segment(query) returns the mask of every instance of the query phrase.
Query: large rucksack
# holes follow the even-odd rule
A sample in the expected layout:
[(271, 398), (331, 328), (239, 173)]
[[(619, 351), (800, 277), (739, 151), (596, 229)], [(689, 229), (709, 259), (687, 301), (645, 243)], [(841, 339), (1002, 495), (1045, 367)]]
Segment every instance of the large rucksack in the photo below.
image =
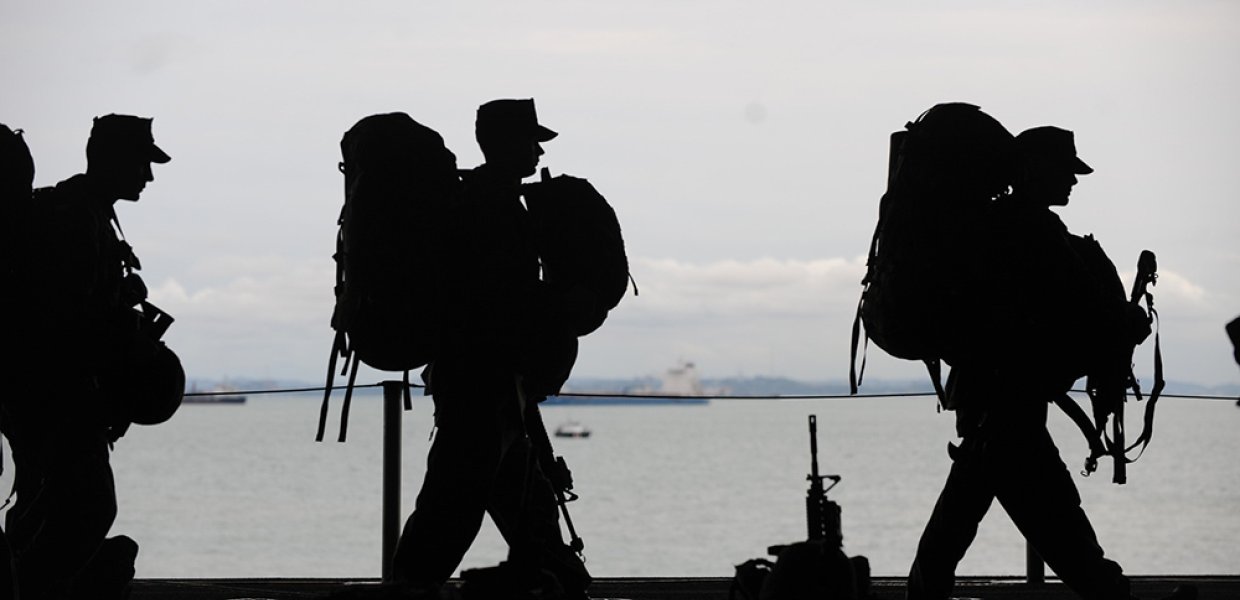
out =
[(401, 112), (371, 115), (358, 121), (342, 138), (340, 168), (345, 178), (345, 200), (338, 221), (336, 260), (335, 306), (330, 324), (335, 331), (317, 439), (323, 438), (328, 404), (338, 358), (345, 362), (342, 372), (350, 376), (342, 414), (340, 438), (343, 442), (347, 427), (347, 411), (359, 362), (379, 370), (405, 372), (424, 366), (433, 359), (440, 337), (434, 317), (440, 300), (436, 284), (442, 219), (460, 189), (455, 156), (446, 147), (441, 135)]
[(986, 309), (984, 290), (977, 288), (986, 253), (981, 248), (990, 201), (1006, 190), (1012, 174), (1014, 138), (999, 122), (971, 104), (949, 103), (936, 105), (891, 137), (888, 189), (880, 201), (879, 218), (871, 241), (863, 287), (852, 332), (851, 389), (856, 393), (864, 367), (863, 349), (860, 367), (857, 362), (862, 324), (866, 340), (873, 340), (881, 349), (898, 358), (924, 361), (939, 392), (941, 362), (964, 359), (975, 349)]
[(15, 130), (0, 122), (0, 192), (7, 202), (13, 194), (30, 194), (34, 173), (34, 165), (31, 153), (22, 135), (23, 131), (19, 129)]
[[(20, 240), (24, 234), (22, 223), (30, 206), (34, 168), (32, 156), (20, 129), (14, 130), (0, 123), (0, 201), (4, 217), (3, 248), (5, 281), (14, 282), (22, 263), (15, 258), (22, 244)], [(5, 294), (4, 305), (5, 314), (15, 314), (9, 311), (16, 307), (16, 294)]]
[[(17, 257), (26, 234), (23, 222), (27, 219), (31, 201), (34, 167), (33, 158), (20, 129), (14, 130), (0, 123), (0, 201), (4, 217), (3, 249), (5, 281), (13, 282), (24, 264)], [(7, 311), (16, 306), (16, 294), (5, 294), (5, 314), (15, 314)]]
[[(32, 156), (20, 130), (12, 129), (0, 123), (0, 209), (3, 213), (3, 276), (9, 290), (24, 290), (25, 263), (17, 258), (21, 250), (26, 233), (24, 223), (30, 206), (34, 168)], [(21, 342), (33, 326), (29, 319), (12, 319), (10, 338)], [(6, 315), (17, 315), (22, 300), (17, 293), (5, 293), (2, 309)], [(24, 351), (18, 351), (14, 373), (28, 373), (22, 361), (28, 360)], [(4, 400), (11, 396), (6, 394)]]
[(564, 175), (551, 177), (548, 169), (543, 168), (540, 181), (523, 185), (523, 193), (531, 218), (538, 251), (542, 265), (542, 278), (564, 302), (564, 315), (572, 332), (579, 336), (587, 335), (601, 326), (609, 311), (617, 306), (626, 292), (631, 279), (623, 237), (615, 212), (602, 195), (585, 179)]

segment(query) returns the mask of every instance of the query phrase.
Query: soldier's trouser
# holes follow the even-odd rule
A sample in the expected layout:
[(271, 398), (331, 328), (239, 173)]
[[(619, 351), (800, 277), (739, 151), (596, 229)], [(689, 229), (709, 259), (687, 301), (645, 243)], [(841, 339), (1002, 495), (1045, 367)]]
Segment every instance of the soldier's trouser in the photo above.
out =
[(71, 422), (19, 419), (6, 419), (5, 427), (13, 453), (17, 500), (6, 518), (6, 529), (15, 558), (16, 571), (23, 599), (64, 593), (96, 554), (115, 518), (117, 509), (115, 485), (109, 459), (109, 447), (103, 431)]
[(921, 539), (909, 576), (907, 599), (948, 599), (954, 585), (956, 566), (975, 537), (978, 525), (995, 498), (1021, 532), (1064, 583), (1084, 599), (1129, 599), (1128, 583), (1118, 564), (1105, 558), (1089, 520), (1081, 507), (1079, 493), (1044, 424), (1036, 423), (1027, 430), (994, 437), (989, 441), (965, 437), (961, 447), (953, 451), (953, 466)]
[(519, 567), (538, 568), (548, 566), (548, 558), (561, 552), (565, 546), (559, 529), (557, 507), (548, 481), (533, 459), (522, 423), (513, 373), (502, 370), (476, 368), (470, 372), (449, 372), (458, 365), (436, 364), (434, 385), (437, 431), (429, 454), (425, 478), (412, 515), (406, 521), (393, 562), (394, 579), (416, 585), (439, 585), (452, 576), (479, 531), (484, 514), (489, 513), (509, 547), (509, 561)]

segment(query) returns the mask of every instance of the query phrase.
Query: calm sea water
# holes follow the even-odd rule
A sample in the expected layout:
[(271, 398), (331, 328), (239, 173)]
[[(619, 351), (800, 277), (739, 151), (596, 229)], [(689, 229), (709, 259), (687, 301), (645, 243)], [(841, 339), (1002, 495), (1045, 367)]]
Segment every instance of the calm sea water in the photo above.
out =
[[(606, 407), (554, 406), (543, 409), (549, 428), (572, 419), (593, 429), (591, 438), (556, 440), (556, 448), (572, 468), (581, 500), (569, 506), (596, 576), (727, 576), (739, 562), (763, 555), (768, 545), (803, 540), (805, 479), (809, 469), (807, 415), (818, 415), (821, 470), (844, 478), (829, 496), (842, 505), (846, 552), (869, 556), (876, 575), (903, 575), (949, 466), (944, 447), (954, 434), (951, 414), (936, 414), (932, 398), (775, 401), (717, 400), (706, 406)], [(373, 396), (355, 399), (348, 443), (313, 442), (319, 404), (313, 395), (252, 397), (242, 406), (186, 405), (169, 424), (136, 428), (117, 445), (113, 458), (121, 510), (113, 532), (134, 536), (141, 545), (139, 577), (359, 577), (380, 575), (381, 399)], [(1110, 484), (1110, 464), (1091, 478), (1077, 478), (1085, 504), (1108, 554), (1137, 574), (1240, 574), (1240, 411), (1229, 402), (1164, 399), (1154, 442), (1140, 462), (1130, 467), (1128, 486)], [(960, 570), (962, 574), (994, 575), (1023, 573), (1024, 542), (996, 503)], [(404, 417), (403, 520), (421, 484), (431, 422), (431, 402), (420, 398)], [(1061, 413), (1052, 412), (1052, 427), (1066, 462), (1075, 469), (1086, 452), (1079, 434)], [(463, 567), (492, 565), (504, 557), (504, 546), (489, 520)]]

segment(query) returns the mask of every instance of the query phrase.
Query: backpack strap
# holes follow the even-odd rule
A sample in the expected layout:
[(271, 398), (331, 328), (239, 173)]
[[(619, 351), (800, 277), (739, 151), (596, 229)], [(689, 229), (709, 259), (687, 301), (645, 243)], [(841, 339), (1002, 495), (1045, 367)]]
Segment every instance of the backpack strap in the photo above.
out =
[(1066, 394), (1054, 398), (1053, 402), (1077, 425), (1088, 444), (1090, 449), (1090, 454), (1086, 459), (1082, 475), (1088, 476), (1097, 469), (1099, 459), (1109, 453), (1100, 434), (1100, 430), (1090, 419), (1083, 408)]
[(349, 376), (344, 398), (341, 407), (340, 427), (337, 442), (346, 442), (349, 415), (358, 368), (360, 363), (360, 359), (355, 353), (351, 353), (352, 360), (347, 363), (351, 365), (346, 367), (349, 371)]
[(405, 411), (412, 411), (412, 402), (410, 376), (410, 370), (405, 370), (402, 377), (403, 389), (403, 406)]
[(857, 395), (859, 387), (862, 382), (868, 348), (868, 333), (865, 337), (864, 345), (861, 349), (861, 361), (859, 366), (857, 360), (859, 345), (861, 336), (862, 312), (866, 298), (866, 294), (871, 278), (880, 235), (882, 231), (885, 219), (885, 211), (880, 209), (880, 216), (873, 232), (866, 263), (867, 271), (862, 281), (862, 292), (858, 302), (851, 333), (849, 382), (850, 386), (850, 395)]
[(923, 363), (926, 365), (928, 373), (938, 399), (938, 410), (948, 408), (947, 401), (947, 397), (942, 382), (942, 368), (941, 359), (937, 358), (923, 359)]
[(121, 224), (113, 206), (109, 206), (107, 216), (109, 221), (115, 228), (122, 251), (122, 265), (124, 270), (127, 275), (131, 274), (136, 270), (141, 270), (141, 265), (139, 260), (133, 250), (132, 246), (128, 243)]
[[(1150, 315), (1155, 325), (1154, 340), (1154, 383), (1149, 393), (1143, 419), (1143, 429), (1141, 433), (1133, 443), (1124, 450), (1127, 452), (1140, 447), (1136, 457), (1132, 458), (1129, 462), (1135, 462), (1144, 452), (1152, 438), (1156, 403), (1165, 387), (1165, 383), (1159, 333), (1159, 321), (1157, 313), (1152, 304), (1152, 296), (1147, 291), (1146, 299)], [(1138, 400), (1142, 400), (1139, 388), (1134, 388), (1135, 394)]]
[(334, 339), (330, 355), (324, 396), (321, 404), (319, 420), (316, 437), (316, 441), (323, 442), (328, 414), (331, 392), (332, 394), (338, 355), (346, 359), (346, 369), (350, 357), (344, 332), (338, 331)]
[[(849, 375), (850, 395), (856, 395), (863, 378), (868, 348), (868, 336), (865, 337), (864, 342), (861, 341), (861, 313), (865, 298), (865, 292), (863, 288), (861, 299), (859, 299), (852, 327), (850, 350), (850, 370)], [(861, 358), (859, 366), (857, 360), (859, 347), (861, 343)]]

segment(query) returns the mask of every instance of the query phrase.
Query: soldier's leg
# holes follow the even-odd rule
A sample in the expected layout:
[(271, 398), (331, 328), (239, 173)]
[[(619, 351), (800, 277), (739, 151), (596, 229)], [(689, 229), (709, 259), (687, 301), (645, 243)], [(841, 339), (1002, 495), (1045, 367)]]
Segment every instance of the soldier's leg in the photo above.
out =
[[(39, 442), (45, 435), (23, 429), (14, 430), (6, 428), (5, 434), (9, 441), (14, 469), (13, 492), (16, 496), (16, 500), (8, 511), (5, 518), (5, 527), (11, 549), (19, 554), (30, 542), (40, 526), (44, 504), (36, 501), (41, 492), (46, 470), (47, 452), (39, 447)], [(15, 419), (9, 418), (6, 423), (10, 427)]]
[(393, 575), (397, 581), (420, 586), (440, 585), (453, 574), (479, 531), (501, 457), (504, 442), (499, 407), (511, 388), (511, 376), (506, 386), (492, 373), (451, 373), (437, 364), (435, 395), (437, 431), (428, 458), (426, 474), (412, 514), (406, 522), (393, 560)]
[(584, 591), (589, 585), (591, 578), (577, 554), (565, 543), (559, 523), (559, 508), (551, 485), (534, 453), (529, 440), (523, 437), (515, 442), (505, 455), (490, 507), (491, 513), (501, 533), (509, 545), (509, 562), (522, 568), (546, 569), (554, 573), (566, 590)]
[(973, 441), (966, 439), (959, 448), (953, 447), (949, 450), (953, 463), (943, 489), (922, 535), (908, 579), (907, 598), (911, 600), (944, 599), (949, 597), (954, 586), (956, 567), (975, 537), (978, 526), (994, 499), (994, 493), (983, 471), (981, 451)]
[(1040, 435), (1011, 457), (1011, 468), (1002, 470), (1002, 475), (997, 477), (997, 498), (1018, 528), (1051, 568), (1068, 586), (1085, 599), (1115, 599), (1130, 600), (1129, 585), (1118, 564), (1105, 558), (1093, 528), (1081, 505), (1079, 493), (1049, 434), (1043, 429)]
[(538, 544), (536, 540), (536, 532), (547, 529), (545, 523), (549, 515), (551, 524), (555, 525), (555, 513), (547, 514), (537, 502), (533, 502), (530, 488), (536, 485), (535, 478), (536, 469), (527, 439), (523, 437), (515, 441), (504, 455), (488, 505), (488, 509), (500, 533), (509, 546), (508, 561), (516, 565), (537, 567)]
[(16, 568), (23, 597), (37, 597), (64, 592), (93, 557), (105, 538), (116, 516), (116, 495), (107, 442), (102, 432), (69, 428), (59, 432), (54, 440), (40, 446), (48, 455), (41, 486), (31, 504), (27, 506), (27, 516), (38, 516), (38, 523), (26, 521), (26, 515), (19, 519), (23, 528), (36, 527), (16, 554)]

